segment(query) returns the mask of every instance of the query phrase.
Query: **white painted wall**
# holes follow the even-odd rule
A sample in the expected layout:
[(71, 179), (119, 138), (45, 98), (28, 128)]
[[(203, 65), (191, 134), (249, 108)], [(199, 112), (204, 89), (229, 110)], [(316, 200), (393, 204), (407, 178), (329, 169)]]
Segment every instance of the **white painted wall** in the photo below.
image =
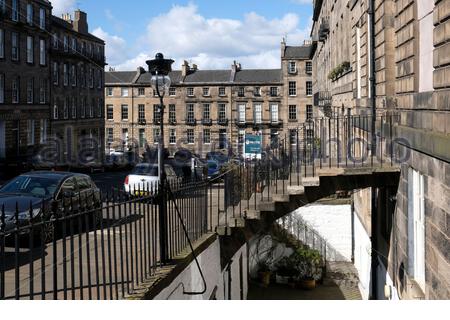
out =
[(294, 212), (295, 215), (300, 217), (319, 234), (322, 238), (326, 240), (330, 247), (334, 249), (335, 252), (328, 252), (330, 261), (351, 261), (352, 255), (352, 240), (351, 217), (351, 205), (312, 205), (310, 206), (303, 207)]
[(371, 266), (371, 242), (370, 237), (364, 227), (359, 218), (355, 212), (354, 216), (355, 222), (355, 260), (354, 264), (358, 272), (359, 277), (360, 281), (359, 286), (360, 291), (362, 294), (363, 299), (369, 299), (370, 293)]
[[(168, 286), (159, 294), (155, 298), (155, 300), (209, 300), (217, 285), (216, 298), (220, 300), (228, 299), (228, 273), (226, 268), (222, 272), (220, 264), (220, 247), (219, 240), (217, 240), (199, 255), (198, 259), (207, 283), (207, 291), (202, 295), (196, 295), (192, 296), (183, 294), (183, 291), (203, 291), (203, 283), (198, 269), (194, 260), (169, 286)], [(248, 293), (247, 248), (245, 244), (235, 255), (232, 260), (231, 269), (232, 284), (231, 289), (232, 299), (240, 300), (240, 282), (239, 257), (243, 255), (244, 298), (246, 298)]]
[(275, 264), (283, 258), (291, 256), (294, 252), (292, 248), (287, 248), (285, 244), (275, 242), (270, 235), (259, 237), (254, 237), (249, 243), (249, 274), (251, 278), (256, 279), (258, 276), (258, 267), (259, 263), (267, 261), (270, 263)]

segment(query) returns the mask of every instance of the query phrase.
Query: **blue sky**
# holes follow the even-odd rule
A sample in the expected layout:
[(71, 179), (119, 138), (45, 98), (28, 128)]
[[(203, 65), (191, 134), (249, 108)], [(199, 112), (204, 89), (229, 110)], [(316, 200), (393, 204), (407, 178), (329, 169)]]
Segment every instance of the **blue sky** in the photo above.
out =
[(157, 51), (161, 51), (176, 60), (175, 68), (179, 68), (184, 59), (198, 64), (201, 69), (228, 68), (235, 59), (241, 62), (244, 68), (279, 68), (280, 42), (283, 36), (287, 35), (288, 44), (298, 45), (308, 36), (312, 13), (312, 0), (227, 0), (223, 1), (203, 0), (134, 0), (120, 1), (98, 0), (52, 0), (55, 15), (78, 7), (87, 12), (91, 32), (107, 41), (107, 62), (118, 70), (130, 70), (145, 64), (145, 60)]

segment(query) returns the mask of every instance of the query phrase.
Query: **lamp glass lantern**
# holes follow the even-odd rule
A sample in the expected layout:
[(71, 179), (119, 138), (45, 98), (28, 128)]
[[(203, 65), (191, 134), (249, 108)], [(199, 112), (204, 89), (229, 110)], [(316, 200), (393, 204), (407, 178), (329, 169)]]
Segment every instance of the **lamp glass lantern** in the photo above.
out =
[(147, 65), (152, 76), (151, 81), (152, 88), (156, 91), (159, 97), (162, 98), (169, 89), (171, 85), (171, 80), (169, 76), (168, 76), (172, 69), (173, 60), (164, 58), (163, 54), (159, 53), (155, 55), (155, 59), (147, 61)]

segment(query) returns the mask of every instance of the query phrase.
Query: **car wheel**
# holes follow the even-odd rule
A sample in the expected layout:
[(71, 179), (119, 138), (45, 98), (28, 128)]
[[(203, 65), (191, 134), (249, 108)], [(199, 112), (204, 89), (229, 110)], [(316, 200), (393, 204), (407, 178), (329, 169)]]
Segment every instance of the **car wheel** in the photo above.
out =
[(52, 242), (54, 240), (55, 236), (55, 223), (53, 220), (53, 216), (51, 217), (43, 223), (43, 228), (41, 236), (41, 241), (42, 239), (43, 244), (47, 244)]

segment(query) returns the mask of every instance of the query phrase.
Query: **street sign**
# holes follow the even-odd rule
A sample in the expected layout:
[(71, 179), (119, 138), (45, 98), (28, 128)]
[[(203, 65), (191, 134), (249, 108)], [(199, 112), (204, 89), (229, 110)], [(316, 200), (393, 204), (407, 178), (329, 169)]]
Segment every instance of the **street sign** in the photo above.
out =
[(248, 158), (260, 158), (262, 153), (262, 136), (254, 135), (246, 135), (245, 138), (245, 157)]

